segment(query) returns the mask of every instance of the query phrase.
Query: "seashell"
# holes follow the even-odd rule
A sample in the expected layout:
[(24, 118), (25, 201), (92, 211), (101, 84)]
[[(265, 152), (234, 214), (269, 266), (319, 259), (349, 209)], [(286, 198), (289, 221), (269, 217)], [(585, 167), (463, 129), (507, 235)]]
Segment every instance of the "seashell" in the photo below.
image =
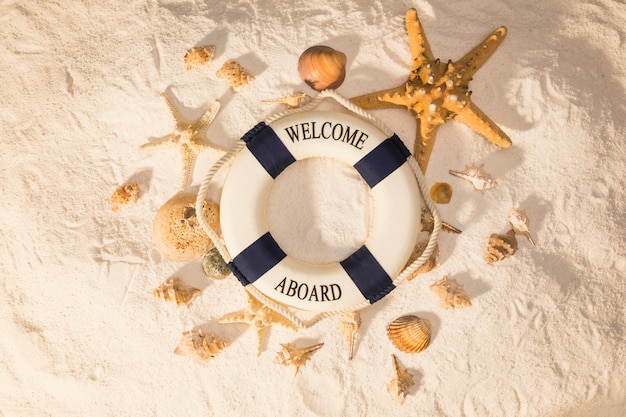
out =
[(137, 202), (139, 191), (139, 187), (137, 183), (131, 183), (120, 187), (116, 189), (113, 193), (111, 197), (111, 208), (113, 211), (117, 211), (123, 207), (132, 205)]
[(218, 280), (223, 279), (230, 275), (231, 271), (222, 257), (217, 248), (214, 247), (204, 254), (201, 262), (202, 268), (206, 275), (210, 278)]
[(194, 47), (188, 50), (184, 56), (184, 62), (186, 70), (189, 71), (195, 69), (208, 68), (212, 62), (215, 55), (216, 45), (208, 45), (206, 46), (202, 46)]
[(308, 99), (308, 95), (301, 93), (296, 93), (296, 94), (285, 96), (279, 98), (273, 99), (269, 99), (261, 100), (261, 102), (278, 103), (284, 104), (291, 108), (297, 108), (304, 104), (302, 103)]
[(448, 204), (451, 199), (453, 190), (450, 184), (443, 182), (437, 182), (430, 188), (430, 195), (432, 199), (435, 203), (442, 204)]
[(413, 380), (413, 375), (405, 368), (401, 368), (398, 363), (396, 356), (392, 354), (392, 358), (394, 370), (394, 377), (387, 386), (388, 391), (392, 394), (401, 405), (403, 404), (411, 388), (415, 384)]
[(387, 327), (387, 336), (398, 349), (406, 353), (418, 353), (426, 349), (430, 343), (431, 329), (430, 323), (427, 319), (423, 319), (413, 315), (406, 315), (398, 318), (391, 322)]
[(223, 64), (221, 68), (215, 73), (218, 78), (226, 79), (230, 87), (233, 91), (238, 92), (243, 87), (251, 82), (255, 79), (250, 73), (237, 62), (233, 60), (229, 60)]
[(174, 354), (182, 356), (189, 356), (199, 361), (204, 362), (217, 356), (228, 344), (220, 338), (211, 334), (205, 334), (200, 330), (191, 330), (183, 333), (183, 336), (174, 351)]
[(171, 277), (153, 290), (152, 294), (157, 298), (174, 303), (178, 306), (185, 305), (189, 307), (193, 300), (201, 294), (201, 290), (187, 285), (178, 277)]
[(356, 311), (345, 313), (344, 318), (341, 322), (341, 327), (344, 334), (348, 337), (349, 345), (349, 360), (352, 360), (353, 356), (353, 352), (354, 340), (360, 326), (361, 322), (360, 313)]
[[(422, 227), (421, 231), (424, 231), (428, 233), (432, 233), (434, 229), (434, 218), (432, 214), (428, 208), (424, 207), (422, 210), (421, 219)], [(441, 225), (442, 230), (449, 232), (460, 234), (463, 232), (459, 229), (442, 220)]]
[[(439, 254), (438, 244), (435, 249), (431, 255), (411, 276), (407, 277), (407, 280), (412, 280), (418, 275), (429, 272), (439, 266), (438, 260)], [(426, 248), (428, 244), (427, 240), (426, 242), (421, 242), (416, 245), (405, 267), (407, 267), (420, 257)]]
[(321, 91), (327, 89), (336, 89), (342, 84), (345, 78), (345, 68), (347, 60), (345, 54), (330, 47), (321, 45), (317, 45), (309, 48), (300, 55), (298, 62), (298, 71), (301, 78), (312, 88), (317, 91)]
[[(199, 258), (210, 250), (214, 245), (199, 224), (196, 214), (195, 206), (196, 194), (179, 193), (166, 202), (157, 212), (154, 219), (152, 232), (155, 246), (160, 253), (168, 259), (177, 262), (184, 262)], [(219, 206), (215, 203), (204, 200), (204, 217), (214, 230), (219, 230)]]
[(304, 366), (314, 352), (320, 349), (325, 343), (320, 343), (312, 346), (301, 348), (296, 348), (295, 344), (288, 343), (286, 344), (281, 344), (282, 350), (278, 352), (274, 362), (275, 363), (287, 366), (291, 365), (295, 366), (295, 374), (297, 374), (300, 367)]
[(529, 232), (529, 226), (530, 222), (524, 210), (512, 208), (507, 219), (511, 224), (516, 233), (520, 234), (525, 235), (529, 242), (535, 247), (535, 243)]
[(474, 163), (470, 166), (466, 166), (465, 171), (459, 171), (449, 170), (449, 173), (452, 175), (470, 182), (475, 190), (484, 191), (492, 188), (498, 185), (497, 181), (483, 171), (484, 163), (477, 167)]
[(486, 250), (485, 257), (486, 262), (490, 264), (504, 259), (513, 255), (516, 251), (518, 247), (515, 235), (515, 230), (512, 229), (505, 234), (491, 234), (489, 238)]
[(463, 286), (457, 283), (456, 279), (449, 280), (447, 274), (441, 279), (428, 287), (438, 296), (443, 307), (450, 309), (467, 307), (472, 305), (472, 304), (463, 288)]

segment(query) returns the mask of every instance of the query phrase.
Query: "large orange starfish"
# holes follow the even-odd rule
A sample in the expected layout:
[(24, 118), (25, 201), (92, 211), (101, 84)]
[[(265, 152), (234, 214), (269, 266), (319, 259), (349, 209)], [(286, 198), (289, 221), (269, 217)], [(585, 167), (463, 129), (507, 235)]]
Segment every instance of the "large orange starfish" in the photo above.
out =
[(415, 9), (409, 9), (406, 14), (406, 25), (412, 57), (411, 73), (407, 82), (397, 87), (368, 94), (353, 98), (351, 101), (365, 109), (372, 109), (396, 107), (406, 108), (414, 114), (418, 123), (413, 155), (425, 173), (434, 144), (436, 132), (440, 126), (450, 119), (459, 120), (498, 146), (505, 148), (511, 146), (511, 140), (495, 123), (470, 100), (469, 82), (474, 74), (490, 57), (506, 36), (506, 28), (502, 26), (493, 31), (487, 38), (459, 60), (455, 62), (450, 61), (444, 63), (434, 58)]

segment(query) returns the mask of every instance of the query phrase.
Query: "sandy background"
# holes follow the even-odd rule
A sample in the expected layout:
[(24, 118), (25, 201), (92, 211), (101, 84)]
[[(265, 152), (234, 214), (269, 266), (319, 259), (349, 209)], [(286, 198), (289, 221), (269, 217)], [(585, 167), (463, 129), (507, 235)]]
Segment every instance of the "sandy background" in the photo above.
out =
[[(620, 1), (365, 1), (320, 2), (290, 1), (4, 1), (0, 1), (0, 224), (0, 416), (179, 416), (183, 415), (250, 416), (390, 416), (413, 415), (481, 417), (621, 417), (626, 415), (626, 306), (625, 177), (626, 6)], [(259, 101), (297, 91), (314, 94), (297, 76), (297, 56), (310, 45), (325, 43), (348, 54), (348, 76), (338, 92), (349, 97), (400, 84), (407, 76), (410, 57), (403, 19), (409, 7), (416, 7), (435, 56), (447, 60), (461, 57), (500, 24), (508, 27), (508, 37), (470, 84), (474, 101), (509, 134), (515, 146), (500, 151), (458, 122), (441, 127), (427, 174), (427, 182), (447, 181), (455, 188), (452, 202), (439, 208), (444, 219), (463, 230), (462, 235), (442, 234), (440, 268), (403, 286), (362, 313), (363, 322), (353, 361), (347, 361), (347, 344), (335, 319), (297, 333), (279, 327), (271, 329), (262, 355), (256, 356), (256, 334), (244, 325), (219, 325), (215, 319), (245, 306), (245, 294), (236, 280), (207, 281), (198, 262), (174, 263), (162, 258), (152, 245), (151, 222), (158, 208), (177, 192), (182, 168), (177, 152), (142, 153), (138, 146), (171, 132), (171, 119), (158, 93), (166, 92), (190, 119), (198, 118), (216, 98), (223, 105), (207, 136), (220, 145), (231, 146), (243, 133), (281, 107)], [(507, 230), (506, 215), (513, 206), (527, 210), (537, 247), (520, 238), (518, 254), (498, 264), (486, 265), (482, 255), (488, 235)], [(385, 325), (399, 315), (414, 313), (430, 319), (434, 329), (431, 346), (419, 355), (401, 354), (385, 337)], [(232, 344), (215, 359), (205, 365), (171, 354), (182, 332), (197, 327), (220, 334)], [(180, 309), (152, 298), (150, 291), (174, 274), (204, 290), (190, 309)], [(464, 284), (474, 306), (456, 311), (444, 310), (427, 286), (446, 274)], [(295, 378), (292, 369), (271, 363), (282, 342), (326, 343)], [(390, 356), (395, 353), (417, 382), (403, 407), (396, 404), (385, 388), (392, 376)], [(447, 172), (480, 162), (501, 185), (482, 194)], [(228, 59), (236, 59), (254, 74), (256, 81), (235, 94), (214, 73)], [(181, 58), (189, 47), (208, 44), (218, 46), (212, 68), (205, 72), (186, 72)], [(141, 194), (137, 205), (117, 213), (110, 210), (109, 198), (116, 187), (132, 181), (140, 183)], [(376, 112), (412, 147), (415, 121), (407, 111), (389, 110)], [(193, 183), (196, 188), (214, 160), (208, 153), (197, 160)]]

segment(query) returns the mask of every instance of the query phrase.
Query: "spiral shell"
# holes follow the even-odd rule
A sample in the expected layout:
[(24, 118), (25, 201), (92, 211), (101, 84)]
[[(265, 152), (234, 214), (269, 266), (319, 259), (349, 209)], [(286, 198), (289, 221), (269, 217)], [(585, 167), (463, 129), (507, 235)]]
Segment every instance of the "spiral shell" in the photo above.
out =
[(293, 365), (295, 368), (295, 373), (297, 374), (300, 368), (306, 364), (306, 362), (310, 360), (312, 354), (321, 348), (325, 344), (323, 343), (301, 348), (297, 348), (295, 344), (291, 343), (281, 344), (282, 350), (278, 352), (275, 358), (274, 363), (287, 366)]
[(345, 78), (345, 68), (347, 60), (345, 54), (330, 47), (321, 45), (317, 45), (309, 48), (300, 55), (298, 63), (298, 71), (302, 79), (312, 88), (317, 91), (321, 91), (327, 89), (336, 89), (342, 84)]
[(435, 203), (442, 204), (448, 204), (451, 199), (453, 191), (451, 186), (449, 183), (441, 182), (437, 182), (430, 188), (430, 195), (432, 199)]
[(166, 301), (175, 303), (178, 306), (184, 305), (189, 307), (193, 300), (201, 294), (201, 290), (187, 285), (178, 277), (171, 277), (154, 289), (152, 293), (155, 297)]
[[(196, 194), (179, 193), (166, 202), (158, 211), (153, 222), (153, 240), (156, 248), (165, 258), (177, 262), (185, 262), (199, 258), (210, 250), (214, 245), (199, 224), (195, 208)], [(218, 217), (219, 206), (215, 203), (204, 200), (204, 217), (214, 230), (218, 229), (219, 222)]]
[(203, 333), (201, 330), (191, 330), (183, 333), (183, 336), (174, 351), (174, 354), (181, 356), (189, 356), (201, 362), (205, 362), (217, 356), (228, 344), (223, 340), (215, 335)]
[(472, 305), (470, 300), (462, 285), (457, 283), (456, 279), (449, 279), (447, 275), (444, 275), (442, 279), (429, 286), (430, 290), (434, 292), (439, 298), (441, 305), (445, 308), (450, 309), (467, 307)]
[(387, 327), (387, 335), (391, 342), (400, 350), (406, 353), (418, 353), (426, 349), (430, 343), (431, 331), (431, 324), (427, 319), (423, 319), (413, 315), (406, 315), (398, 318), (391, 322)]
[(491, 264), (511, 256), (515, 253), (518, 247), (517, 240), (515, 234), (515, 230), (511, 229), (510, 231), (504, 234), (491, 234), (489, 238), (485, 253), (485, 259), (487, 263)]

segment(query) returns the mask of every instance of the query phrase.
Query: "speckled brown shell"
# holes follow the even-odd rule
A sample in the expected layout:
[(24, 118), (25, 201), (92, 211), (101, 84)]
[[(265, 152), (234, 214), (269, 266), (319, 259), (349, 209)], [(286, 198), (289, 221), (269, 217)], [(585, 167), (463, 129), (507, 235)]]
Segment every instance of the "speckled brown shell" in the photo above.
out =
[(321, 45), (317, 45), (309, 48), (300, 55), (298, 63), (298, 71), (301, 77), (309, 86), (315, 90), (320, 91), (327, 89), (336, 89), (342, 84), (345, 78), (345, 68), (347, 60), (345, 54), (330, 47)]
[(238, 92), (243, 87), (251, 82), (255, 79), (249, 72), (236, 61), (230, 60), (223, 64), (221, 68), (216, 72), (216, 76), (226, 80), (233, 91)]
[(189, 71), (196, 69), (208, 68), (210, 65), (215, 55), (216, 45), (208, 45), (206, 46), (199, 46), (189, 49), (186, 53), (184, 57), (184, 62), (186, 70)]
[(491, 264), (511, 256), (515, 253), (518, 247), (517, 240), (515, 234), (515, 230), (511, 229), (510, 231), (504, 234), (492, 234), (489, 238), (485, 253), (485, 259), (487, 263)]
[(406, 315), (398, 318), (391, 322), (387, 327), (387, 335), (390, 341), (400, 350), (406, 353), (418, 353), (426, 349), (430, 343), (431, 331), (431, 326), (429, 321), (418, 317), (414, 315)]
[[(166, 202), (158, 211), (153, 222), (153, 240), (156, 248), (165, 258), (177, 262), (185, 262), (199, 258), (210, 250), (214, 245), (199, 224), (195, 210), (196, 194), (179, 193)], [(215, 203), (204, 200), (204, 215), (208, 222), (214, 230), (218, 230), (219, 222), (219, 206)]]
[(445, 182), (437, 182), (430, 188), (430, 195), (433, 201), (438, 204), (448, 204), (451, 199), (453, 191), (451, 185)]
[(137, 202), (139, 191), (139, 185), (136, 183), (131, 183), (120, 187), (115, 190), (111, 197), (111, 208), (113, 211), (117, 211), (123, 207), (130, 206)]

